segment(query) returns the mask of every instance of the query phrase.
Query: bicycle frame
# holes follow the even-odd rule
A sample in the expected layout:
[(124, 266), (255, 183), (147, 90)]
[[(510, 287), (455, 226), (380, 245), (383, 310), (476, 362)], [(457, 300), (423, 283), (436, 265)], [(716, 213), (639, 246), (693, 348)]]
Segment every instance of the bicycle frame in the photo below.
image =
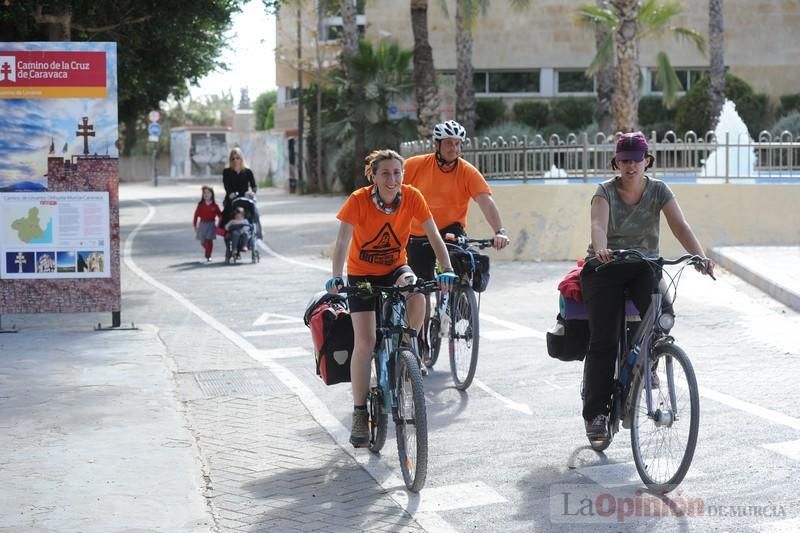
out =
[[(376, 314), (376, 345), (372, 355), (373, 359), (378, 358), (381, 351), (381, 345), (387, 356), (386, 370), (388, 374), (384, 383), (389, 384), (394, 383), (394, 373), (398, 352), (401, 346), (402, 339), (404, 334), (408, 335), (413, 351), (417, 353), (417, 332), (407, 324), (405, 303), (399, 292), (390, 294), (387, 296), (381, 291), (377, 296), (379, 304), (379, 310)], [(390, 408), (396, 422), (397, 415), (396, 408), (397, 395), (394, 387), (382, 385), (381, 375), (376, 375), (378, 383), (384, 394), (384, 401), (383, 410), (387, 415)], [(376, 368), (383, 368), (379, 363)]]

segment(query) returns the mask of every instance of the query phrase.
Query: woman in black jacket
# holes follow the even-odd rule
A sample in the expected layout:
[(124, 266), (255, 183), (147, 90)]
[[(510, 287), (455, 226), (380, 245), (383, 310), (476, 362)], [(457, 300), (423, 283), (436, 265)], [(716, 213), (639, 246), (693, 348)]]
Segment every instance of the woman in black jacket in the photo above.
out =
[(220, 227), (224, 227), (225, 223), (231, 218), (231, 211), (230, 206), (232, 201), (239, 196), (244, 197), (250, 188), (255, 195), (257, 188), (253, 172), (248, 168), (241, 149), (236, 147), (231, 150), (229, 157), (229, 166), (224, 169), (222, 177), (225, 194), (223, 205), (223, 214), (220, 223)]

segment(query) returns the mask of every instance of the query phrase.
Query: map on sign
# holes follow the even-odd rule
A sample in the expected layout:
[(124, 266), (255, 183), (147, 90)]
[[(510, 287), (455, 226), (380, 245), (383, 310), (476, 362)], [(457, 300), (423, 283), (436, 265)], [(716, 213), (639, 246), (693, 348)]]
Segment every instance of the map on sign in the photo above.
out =
[(53, 218), (51, 208), (44, 206), (34, 206), (27, 209), (21, 208), (10, 208), (13, 210), (5, 216), (6, 220), (12, 220), (6, 230), (6, 242), (10, 244), (51, 244), (53, 241)]

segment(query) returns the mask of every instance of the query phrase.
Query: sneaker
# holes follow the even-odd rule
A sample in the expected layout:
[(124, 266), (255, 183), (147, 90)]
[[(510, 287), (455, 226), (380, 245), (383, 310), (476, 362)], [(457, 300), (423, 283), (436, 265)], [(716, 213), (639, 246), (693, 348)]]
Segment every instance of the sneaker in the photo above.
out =
[(608, 415), (596, 415), (591, 421), (585, 421), (586, 434), (590, 441), (606, 441), (609, 439), (608, 428)]
[(247, 246), (243, 246), (241, 250), (243, 252), (247, 252), (249, 251)]
[(352, 427), (350, 439), (350, 443), (357, 448), (366, 447), (369, 443), (368, 411), (365, 409), (355, 409), (352, 418)]
[(208, 263), (212, 262), (212, 258), (210, 257), (206, 257), (206, 262)]

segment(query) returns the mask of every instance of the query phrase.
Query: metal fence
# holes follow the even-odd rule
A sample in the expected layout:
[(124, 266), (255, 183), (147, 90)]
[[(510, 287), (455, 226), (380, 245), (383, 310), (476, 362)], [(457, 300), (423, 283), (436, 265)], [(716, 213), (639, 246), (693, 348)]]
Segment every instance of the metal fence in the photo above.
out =
[[(746, 134), (717, 138), (712, 131), (701, 137), (690, 131), (681, 138), (669, 131), (659, 140), (653, 132), (649, 141), (651, 152), (655, 157), (655, 164), (646, 174), (662, 179), (681, 181), (717, 181), (800, 182), (800, 136), (794, 138), (789, 131), (775, 137), (765, 130), (755, 142)], [(554, 134), (546, 140), (541, 136), (504, 139), (470, 138), (463, 145), (462, 156), (477, 167), (488, 180), (510, 180), (524, 182), (534, 182), (549, 179), (587, 182), (591, 180), (607, 179), (612, 172), (610, 162), (614, 155), (616, 138), (599, 133), (590, 139), (588, 134), (570, 134), (563, 138)], [(433, 151), (432, 141), (407, 141), (401, 144), (401, 152), (404, 157)]]

